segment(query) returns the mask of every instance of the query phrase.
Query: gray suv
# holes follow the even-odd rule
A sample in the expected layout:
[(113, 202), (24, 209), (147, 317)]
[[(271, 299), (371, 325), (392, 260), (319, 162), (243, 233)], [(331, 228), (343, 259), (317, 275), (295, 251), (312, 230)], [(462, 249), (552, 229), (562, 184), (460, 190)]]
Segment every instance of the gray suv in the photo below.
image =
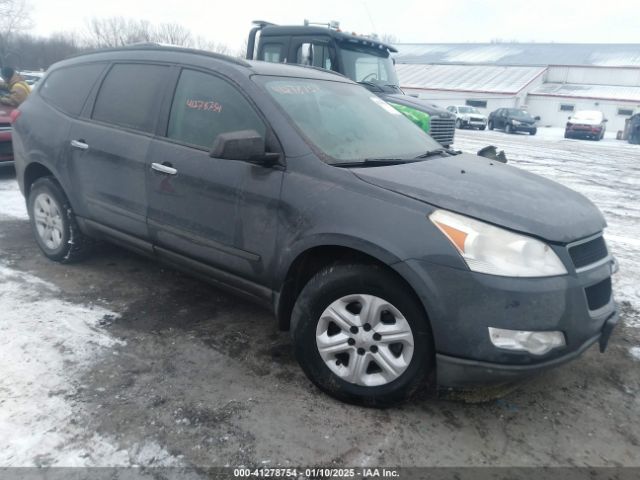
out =
[(81, 55), (54, 65), (16, 116), (14, 139), (17, 176), (26, 200), (36, 241), (46, 257), (62, 263), (76, 261), (89, 251), (92, 238), (106, 239), (195, 274), (273, 309), (281, 328), (291, 330), (295, 354), (306, 374), (319, 388), (342, 400), (369, 405), (387, 405), (404, 399), (428, 384), (454, 387), (514, 381), (574, 358), (596, 342), (603, 351), (618, 317), (610, 286), (614, 263), (602, 237), (605, 221), (598, 209), (583, 196), (553, 182), (502, 163), (467, 154), (453, 155), (377, 96), (340, 75), (318, 69), (233, 59), (215, 54), (168, 47), (140, 46)]

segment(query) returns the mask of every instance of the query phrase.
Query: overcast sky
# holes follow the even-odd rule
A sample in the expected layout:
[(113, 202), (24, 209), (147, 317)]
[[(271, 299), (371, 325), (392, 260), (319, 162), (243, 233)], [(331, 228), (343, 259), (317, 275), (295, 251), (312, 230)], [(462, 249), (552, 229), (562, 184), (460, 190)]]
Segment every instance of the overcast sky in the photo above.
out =
[(157, 0), (29, 0), (33, 7), (34, 33), (44, 35), (55, 32), (72, 31), (84, 33), (88, 19), (94, 17), (121, 16), (147, 20), (153, 23), (174, 22), (181, 24), (212, 41), (225, 44), (234, 50), (240, 48), (250, 29), (252, 20), (261, 19), (280, 24), (301, 24), (305, 18), (315, 21), (339, 20), (343, 30), (365, 33), (393, 34), (402, 43), (468, 42), (487, 42), (497, 38), (508, 41), (514, 40), (522, 42), (640, 43), (638, 0), (610, 0), (603, 2), (579, 0), (365, 0), (223, 0), (175, 0), (168, 2)]

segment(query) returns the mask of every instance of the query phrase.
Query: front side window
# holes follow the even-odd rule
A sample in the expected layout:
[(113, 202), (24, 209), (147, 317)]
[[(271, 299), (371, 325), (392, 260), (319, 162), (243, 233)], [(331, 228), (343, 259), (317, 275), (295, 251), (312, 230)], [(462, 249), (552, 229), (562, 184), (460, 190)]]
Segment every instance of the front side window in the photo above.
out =
[(110, 69), (101, 86), (94, 106), (92, 118), (95, 120), (145, 132), (153, 132), (158, 112), (158, 108), (162, 98), (166, 78), (170, 67), (159, 65), (131, 64), (116, 64)]
[(82, 109), (91, 89), (104, 69), (107, 64), (101, 63), (95, 63), (68, 67), (53, 71), (46, 79), (45, 83), (37, 90), (42, 97), (66, 113), (73, 115), (79, 115)]
[(215, 139), (221, 133), (243, 130), (254, 130), (264, 137), (266, 131), (266, 127), (253, 108), (243, 96), (228, 82), (212, 75), (192, 70), (182, 70), (173, 100), (167, 132), (167, 137), (179, 142), (208, 149), (212, 147)]
[(260, 83), (282, 108), (292, 121), (312, 143), (329, 158), (328, 162), (333, 164), (357, 162), (367, 159), (388, 158), (402, 160), (413, 160), (416, 156), (442, 147), (425, 133), (410, 120), (384, 101), (364, 88), (350, 83), (294, 78), (272, 77), (253, 77)]
[(298, 47), (296, 57), (296, 63), (303, 65), (309, 65), (327, 69), (331, 69), (332, 65), (329, 47), (326, 45), (314, 43), (303, 43)]

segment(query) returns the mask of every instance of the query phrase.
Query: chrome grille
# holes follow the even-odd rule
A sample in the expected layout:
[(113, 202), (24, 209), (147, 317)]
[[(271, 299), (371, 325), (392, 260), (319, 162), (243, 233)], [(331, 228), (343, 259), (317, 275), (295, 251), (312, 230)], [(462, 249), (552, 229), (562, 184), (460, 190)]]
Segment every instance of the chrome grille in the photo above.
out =
[(453, 144), (455, 131), (455, 118), (445, 118), (431, 117), (431, 122), (430, 133), (431, 137), (443, 146), (449, 146)]

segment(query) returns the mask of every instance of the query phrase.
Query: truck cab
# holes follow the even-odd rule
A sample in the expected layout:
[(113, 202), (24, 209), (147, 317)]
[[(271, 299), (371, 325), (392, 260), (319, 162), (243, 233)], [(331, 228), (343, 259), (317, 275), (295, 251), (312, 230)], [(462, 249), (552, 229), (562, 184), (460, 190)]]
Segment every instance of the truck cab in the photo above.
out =
[(306, 21), (304, 25), (292, 26), (281, 26), (262, 21), (256, 21), (249, 35), (247, 50), (247, 59), (255, 59), (270, 62), (300, 64), (331, 70), (339, 73), (364, 86), (399, 110), (442, 145), (448, 147), (453, 143), (455, 130), (455, 116), (445, 110), (422, 100), (407, 95), (401, 90), (391, 54), (398, 51), (392, 46), (381, 42), (374, 38), (341, 32), (336, 21), (323, 26), (313, 25)]

